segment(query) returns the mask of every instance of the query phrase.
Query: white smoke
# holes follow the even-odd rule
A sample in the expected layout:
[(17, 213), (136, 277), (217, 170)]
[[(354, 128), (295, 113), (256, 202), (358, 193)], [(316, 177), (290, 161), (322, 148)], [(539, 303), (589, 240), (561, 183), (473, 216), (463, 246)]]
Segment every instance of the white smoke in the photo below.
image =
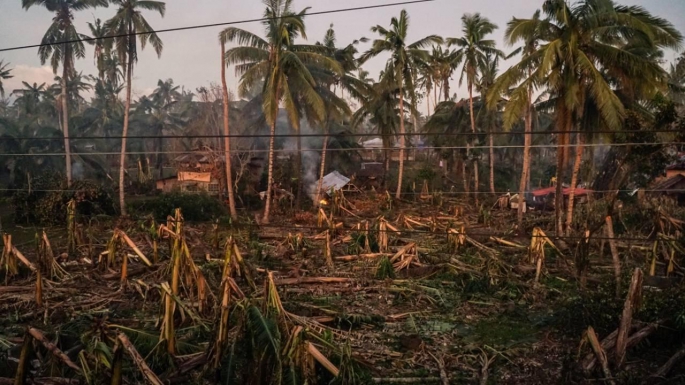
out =
[(72, 165), (72, 178), (76, 180), (83, 180), (85, 176), (85, 172), (83, 164), (80, 162), (73, 162)]
[[(322, 138), (315, 136), (306, 136), (313, 134), (318, 134), (321, 132), (314, 129), (304, 120), (300, 124), (301, 143), (302, 157), (302, 180), (303, 192), (307, 194), (312, 200), (316, 201), (316, 187), (319, 176), (319, 172), (322, 143)], [(297, 144), (298, 138), (293, 136), (287, 139), (283, 145), (284, 155), (290, 155), (293, 157), (297, 157)]]

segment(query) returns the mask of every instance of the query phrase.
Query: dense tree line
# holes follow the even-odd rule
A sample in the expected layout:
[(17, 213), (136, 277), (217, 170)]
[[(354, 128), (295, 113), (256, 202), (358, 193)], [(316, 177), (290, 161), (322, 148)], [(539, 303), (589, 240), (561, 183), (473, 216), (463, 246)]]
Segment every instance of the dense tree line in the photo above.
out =
[[(668, 21), (654, 16), (642, 7), (622, 5), (611, 0), (546, 0), (529, 19), (512, 19), (506, 27), (504, 48), (489, 37), (498, 26), (479, 13), (463, 15), (457, 37), (426, 36), (413, 42), (406, 41), (412, 26), (408, 12), (370, 29), (375, 37), (367, 51), (358, 48), (365, 38), (339, 47), (333, 24), (321, 41), (309, 45), (306, 24), (307, 9), (295, 10), (292, 0), (266, 0), (263, 36), (232, 27), (220, 32), (217, 44), (222, 64), (221, 83), (190, 92), (169, 80), (160, 80), (154, 93), (132, 100), (132, 76), (140, 51), (149, 45), (161, 56), (164, 44), (144, 17), (152, 11), (164, 16), (166, 9), (164, 2), (136, 0), (21, 0), (25, 10), (41, 7), (55, 15), (38, 53), (41, 63), (50, 63), (56, 75), (54, 84), (24, 84), (19, 90), (4, 90), (2, 80), (12, 77), (12, 65), (0, 61), (0, 131), (4, 153), (32, 155), (2, 158), (8, 185), (24, 189), (33, 175), (48, 170), (63, 170), (67, 187), (76, 173), (118, 182), (121, 214), (125, 214), (127, 164), (138, 164), (139, 175), (163, 177), (163, 166), (171, 160), (165, 153), (207, 146), (224, 153), (227, 161), (226, 186), (231, 215), (235, 217), (234, 173), (230, 172), (237, 145), (229, 134), (268, 132), (267, 197), (273, 194), (276, 134), (280, 125), (296, 134), (297, 197), (302, 197), (302, 124), (322, 132), (320, 173), (323, 177), (327, 159), (326, 152), (338, 131), (378, 133), (386, 149), (398, 144), (400, 155), (395, 197), (403, 193), (404, 151), (419, 139), (406, 133), (426, 133), (428, 144), (445, 149), (437, 152), (445, 164), (445, 173), (453, 173), (476, 204), (482, 188), (479, 165), (487, 158), (488, 192), (496, 193), (497, 162), (518, 165), (518, 191), (521, 196), (531, 187), (531, 151), (545, 158), (550, 152), (532, 146), (543, 143), (556, 145), (556, 229), (559, 234), (569, 231), (573, 218), (574, 189), (578, 183), (587, 143), (607, 143), (621, 138), (596, 132), (678, 127), (685, 92), (685, 59), (666, 65), (663, 50), (681, 48), (682, 34)], [(108, 6), (115, 8), (112, 19), (88, 23), (98, 74), (85, 75), (77, 71), (77, 60), (86, 56), (84, 43), (59, 44), (83, 36), (72, 24), (79, 10)], [(366, 62), (376, 56), (388, 57), (385, 68), (375, 78), (363, 69)], [(234, 64), (240, 84), (235, 98), (228, 92), (225, 68)], [(467, 88), (467, 98), (459, 99), (449, 89), (454, 76)], [(568, 209), (564, 216), (561, 190), (563, 182), (572, 186)], [(166, 135), (212, 135), (216, 138), (162, 139)], [(522, 145), (522, 150), (493, 151), (500, 145)], [(272, 200), (267, 198), (262, 222), (269, 221)], [(515, 59), (515, 64), (502, 72), (499, 68), (504, 59)], [(86, 146), (94, 147), (108, 155), (87, 155)], [(669, 141), (675, 137), (659, 133), (652, 140)], [(128, 136), (155, 136), (152, 140), (127, 140)], [(575, 157), (571, 160), (570, 144), (575, 143)], [(673, 110), (667, 123), (659, 120)], [(426, 106), (425, 114), (418, 110), (422, 101)], [(65, 159), (49, 155), (64, 152)], [(153, 152), (152, 160), (141, 154)], [(91, 91), (91, 101), (82, 96)], [(497, 134), (510, 129), (512, 135)], [(104, 139), (80, 140), (92, 136)]]

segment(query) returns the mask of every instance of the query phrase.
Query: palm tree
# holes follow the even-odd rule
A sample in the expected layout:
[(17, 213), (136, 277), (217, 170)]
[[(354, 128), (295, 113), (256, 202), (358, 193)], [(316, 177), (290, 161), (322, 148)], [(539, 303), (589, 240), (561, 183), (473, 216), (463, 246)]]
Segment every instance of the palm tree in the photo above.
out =
[[(505, 40), (508, 45), (513, 45), (520, 41), (523, 44), (506, 57), (508, 59), (516, 55), (521, 54), (524, 59), (529, 57), (535, 53), (542, 38), (545, 31), (546, 24), (542, 23), (540, 19), (540, 12), (538, 9), (531, 19), (523, 21), (515, 18), (508, 24), (505, 34)], [(533, 92), (531, 84), (526, 88), (520, 88), (525, 94), (525, 99), (520, 99), (525, 102), (524, 111), (524, 133), (523, 162), (518, 194), (519, 198), (519, 204), (517, 210), (517, 221), (520, 228), (522, 226), (523, 216), (523, 207), (524, 197), (530, 177), (530, 151), (532, 140), (532, 123), (533, 118), (532, 97)], [(488, 104), (491, 108), (499, 104), (501, 95), (492, 92), (488, 94)], [(539, 64), (537, 61), (529, 61), (528, 65), (522, 69), (527, 76), (530, 76), (535, 67)], [(511, 108), (507, 108), (506, 113), (510, 114), (515, 111)], [(505, 128), (511, 128), (505, 124)]]
[(107, 0), (22, 0), (22, 7), (27, 10), (33, 6), (41, 6), (54, 13), (53, 21), (43, 37), (38, 53), (42, 64), (50, 60), (55, 75), (60, 65), (62, 66), (62, 74), (61, 78), (62, 84), (61, 106), (62, 112), (62, 130), (64, 134), (64, 142), (66, 157), (66, 164), (67, 184), (71, 185), (71, 153), (69, 141), (69, 122), (67, 88), (66, 82), (75, 73), (74, 66), (75, 59), (85, 57), (85, 47), (81, 41), (59, 44), (62, 42), (78, 40), (82, 37), (77, 31), (73, 23), (73, 12), (101, 6), (107, 7)]
[(392, 62), (386, 63), (386, 70), (381, 73), (378, 82), (373, 84), (366, 96), (361, 99), (361, 106), (353, 115), (351, 121), (352, 128), (360, 126), (363, 122), (368, 121), (376, 129), (376, 133), (381, 137), (383, 143), (385, 163), (385, 172), (384, 185), (387, 181), (387, 174), (389, 170), (390, 162), (390, 150), (394, 144), (393, 138), (395, 138), (404, 122), (399, 122), (405, 119), (405, 114), (414, 112), (406, 105), (402, 105), (403, 109), (400, 111), (399, 94), (400, 96), (399, 84), (393, 75), (397, 72), (392, 69)]
[(98, 73), (100, 79), (104, 79), (107, 66), (107, 59), (111, 57), (112, 39), (106, 39), (107, 33), (105, 26), (100, 19), (96, 19), (94, 23), (87, 22), (92, 36), (96, 40), (88, 40), (89, 44), (94, 46), (94, 59)]
[(8, 79), (12, 78), (11, 71), (12, 69), (8, 68), (9, 64), (10, 63), (4, 63), (1, 59), (0, 61), (0, 97), (4, 98), (5, 94), (5, 92), (3, 86), (3, 79)]
[[(319, 179), (315, 193), (316, 203), (320, 200), (321, 193), (326, 166), (327, 154), (330, 138), (331, 126), (336, 125), (340, 126), (346, 117), (351, 116), (351, 111), (347, 102), (341, 97), (346, 90), (350, 96), (361, 102), (370, 91), (370, 86), (366, 81), (354, 76), (352, 72), (357, 71), (362, 75), (355, 57), (357, 53), (356, 44), (366, 41), (365, 37), (355, 41), (342, 48), (336, 47), (337, 39), (332, 23), (325, 36), (322, 43), (315, 44), (326, 48), (326, 55), (337, 62), (344, 72), (341, 74), (317, 68), (311, 68), (312, 72), (317, 81), (317, 91), (324, 101), (326, 112), (325, 122), (322, 123), (325, 135), (323, 141), (319, 172)], [(336, 93), (337, 87), (342, 91), (339, 98)], [(311, 113), (305, 113), (310, 117)]]
[(264, 81), (261, 97), (264, 118), (270, 130), (268, 170), (268, 182), (265, 209), (262, 222), (269, 223), (273, 182), (275, 134), (279, 105), (282, 101), (292, 127), (299, 131), (300, 119), (300, 112), (296, 105), (298, 96), (307, 101), (309, 107), (317, 116), (317, 121), (322, 121), (325, 114), (325, 104), (315, 90), (316, 82), (306, 65), (313, 64), (337, 73), (343, 73), (338, 63), (322, 54), (313, 46), (295, 44), (295, 39), (300, 36), (306, 39), (304, 20), (307, 8), (295, 14), (292, 10), (292, 0), (266, 0), (265, 22), (266, 39), (244, 30), (231, 27), (222, 31), (220, 39), (224, 41), (237, 41), (239, 46), (226, 51), (226, 64), (236, 64), (236, 73), (241, 76), (239, 94), (246, 95), (259, 81)]
[(136, 37), (137, 32), (143, 50), (148, 42), (152, 45), (159, 58), (163, 48), (163, 43), (143, 16), (141, 10), (157, 11), (163, 18), (166, 8), (164, 2), (148, 0), (109, 0), (119, 7), (114, 17), (105, 23), (105, 28), (108, 34), (117, 36), (114, 41), (119, 60), (125, 66), (126, 86), (126, 98), (124, 110), (124, 116), (121, 147), (119, 178), (119, 202), (122, 216), (126, 215), (124, 184), (126, 161), (126, 143), (129, 125), (133, 66), (138, 58), (138, 53)]
[[(434, 113), (426, 123), (423, 131), (430, 135), (432, 147), (447, 147), (453, 149), (441, 151), (442, 158), (448, 162), (452, 160), (456, 176), (462, 179), (464, 192), (469, 193), (469, 187), (466, 172), (465, 162), (468, 155), (462, 150), (455, 150), (454, 147), (462, 147), (467, 144), (466, 135), (470, 130), (468, 122), (468, 111), (464, 99), (458, 102), (450, 100), (439, 103), (436, 107)], [(448, 164), (445, 164), (445, 175), (447, 175)]]
[[(493, 88), (493, 95), (501, 95), (512, 86), (516, 86), (507, 104), (505, 114), (505, 124), (510, 126), (526, 108), (530, 89), (544, 88), (555, 111), (558, 143), (557, 158), (557, 182), (555, 203), (557, 236), (563, 234), (563, 204), (562, 187), (568, 155), (568, 144), (570, 140), (570, 131), (579, 124), (588, 104), (592, 103), (606, 128), (619, 129), (625, 116), (624, 105), (615, 91), (615, 84), (631, 89), (639, 89), (642, 95), (665, 87), (666, 73), (649, 55), (636, 55), (626, 48), (636, 41), (655, 48), (671, 47), (678, 48), (682, 39), (681, 35), (668, 21), (653, 16), (641, 7), (616, 5), (612, 0), (587, 0), (571, 6), (564, 0), (547, 0), (542, 8), (547, 17), (542, 22), (542, 44), (533, 54), (522, 57), (521, 61), (504, 73)], [(511, 29), (516, 32), (510, 39), (528, 35), (525, 28)], [(517, 25), (534, 24), (527, 20), (518, 20)], [(527, 71), (533, 63), (538, 63), (531, 72)], [(577, 186), (571, 186), (572, 195)]]
[[(408, 35), (409, 23), (409, 17), (406, 10), (402, 10), (399, 18), (392, 17), (390, 30), (379, 25), (372, 27), (371, 31), (380, 35), (380, 39), (374, 40), (370, 49), (361, 56), (359, 60), (361, 64), (374, 57), (385, 52), (392, 54), (389, 61), (393, 64), (390, 68), (394, 71), (393, 77), (397, 82), (399, 90), (399, 112), (404, 113), (404, 96), (405, 92), (412, 96), (412, 102), (414, 102), (413, 92), (414, 88), (412, 68), (414, 64), (427, 57), (427, 52), (422, 49), (434, 43), (442, 44), (443, 39), (436, 35), (428, 36), (410, 44), (406, 43)], [(398, 200), (401, 196), (405, 151), (405, 130), (404, 117), (400, 117), (399, 121), (400, 125), (399, 135), (400, 153), (398, 183), (395, 196)], [(416, 106), (412, 105), (410, 109), (414, 110)]]
[(11, 93), (14, 95), (18, 95), (17, 99), (14, 101), (14, 105), (19, 107), (20, 113), (28, 117), (33, 117), (38, 113), (43, 95), (47, 92), (46, 83), (43, 83), (39, 85), (36, 83), (30, 84), (26, 82), (22, 81), (24, 88), (20, 89), (16, 89)]
[[(485, 103), (485, 98), (497, 77), (499, 68), (499, 56), (494, 56), (490, 54), (486, 54), (484, 65), (480, 72), (480, 76), (477, 80), (475, 86), (481, 97), (481, 105)], [(495, 193), (494, 174), (494, 166), (495, 162), (494, 149), (494, 135), (493, 131), (498, 120), (497, 111), (491, 112), (484, 108), (481, 112), (484, 114), (482, 118), (484, 121), (488, 132), (489, 148), (489, 181), (490, 191), (493, 195)]]
[[(504, 56), (497, 48), (494, 40), (485, 39), (485, 37), (493, 32), (498, 27), (488, 19), (478, 13), (474, 14), (466, 14), (462, 16), (462, 31), (465, 36), (458, 38), (448, 38), (447, 42), (449, 46), (457, 46), (455, 63), (463, 63), (460, 79), (460, 86), (463, 82), (465, 77), (469, 94), (469, 103), (472, 135), (476, 133), (476, 124), (473, 106), (473, 88), (479, 74), (485, 66), (487, 55), (495, 57)], [(479, 179), (478, 164), (478, 160), (473, 160), (474, 180), (474, 191), (476, 204), (478, 204)]]
[(230, 104), (228, 89), (226, 81), (226, 53), (225, 46), (226, 42), (223, 38), (223, 33), (219, 36), (221, 51), (221, 71), (222, 93), (223, 121), (224, 147), (225, 169), (229, 207), (230, 214), (233, 220), (237, 220), (237, 213), (235, 205), (235, 200), (232, 177), (231, 143), (230, 138), (229, 113), (229, 102)]

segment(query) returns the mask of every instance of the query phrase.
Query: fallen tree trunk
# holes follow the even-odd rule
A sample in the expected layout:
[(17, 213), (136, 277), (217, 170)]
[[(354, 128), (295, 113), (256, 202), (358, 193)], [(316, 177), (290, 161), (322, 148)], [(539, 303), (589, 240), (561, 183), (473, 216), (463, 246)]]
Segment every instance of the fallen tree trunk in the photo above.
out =
[(123, 333), (119, 333), (117, 337), (118, 339), (131, 357), (138, 368), (148, 382), (153, 385), (165, 385), (149, 367), (144, 360), (137, 351), (126, 335)]
[(355, 280), (350, 278), (338, 277), (304, 277), (302, 278), (286, 278), (280, 279), (275, 282), (277, 286), (288, 285), (306, 284), (327, 283), (345, 283), (354, 282)]
[(28, 327), (28, 332), (32, 337), (38, 341), (48, 350), (56, 357), (66, 364), (68, 366), (80, 374), (81, 368), (77, 365), (64, 353), (55, 345), (46, 338), (42, 331), (31, 327)]
[(590, 326), (587, 331), (587, 338), (601, 365), (605, 378), (609, 383), (613, 385), (612, 375), (609, 368), (607, 357), (605, 352), (602, 348), (596, 335), (593, 328)]
[[(650, 335), (655, 331), (656, 331), (663, 321), (659, 321), (648, 325), (631, 335), (627, 340), (626, 349), (634, 346)], [(615, 348), (618, 330), (614, 330), (602, 343), (602, 347), (606, 346), (605, 351), (608, 351)], [(596, 357), (590, 353), (584, 360), (583, 368), (588, 372), (593, 370), (597, 362)], [(633, 329), (636, 327), (633, 324)]]
[(685, 346), (678, 351), (661, 367), (659, 369), (652, 377), (658, 377), (665, 378), (674, 366), (681, 360), (685, 359)]

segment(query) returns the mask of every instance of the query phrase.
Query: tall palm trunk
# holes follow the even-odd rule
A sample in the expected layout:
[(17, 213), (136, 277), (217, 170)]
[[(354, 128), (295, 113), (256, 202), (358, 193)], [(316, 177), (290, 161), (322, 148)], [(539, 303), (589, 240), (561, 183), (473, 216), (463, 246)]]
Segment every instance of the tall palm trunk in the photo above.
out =
[(568, 204), (566, 222), (566, 232), (567, 236), (570, 235), (573, 217), (573, 213), (575, 193), (576, 186), (578, 182), (578, 177), (581, 164), (584, 144), (584, 140), (583, 135), (579, 133), (577, 137), (576, 157), (575, 158), (571, 181), (571, 187), (569, 195), (569, 199)]
[(323, 180), (325, 173), (326, 158), (327, 154), (327, 149), (329, 137), (329, 132), (328, 123), (327, 121), (325, 129), (324, 141), (322, 147), (322, 151), (320, 167), (319, 174), (319, 180), (317, 186), (316, 194), (315, 198), (316, 198), (315, 204), (318, 205), (321, 200), (322, 188), (323, 184)]
[(275, 140), (276, 122), (275, 117), (270, 129), (269, 153), (268, 160), (268, 173), (267, 184), (268, 182), (267, 191), (265, 209), (261, 223), (268, 224), (269, 222), (273, 189), (272, 187), (273, 183), (274, 154)]
[[(126, 85), (126, 97), (124, 113), (124, 122), (123, 126), (120, 159), (119, 182), (119, 200), (121, 213), (122, 217), (127, 215), (125, 204), (125, 186), (124, 182), (126, 163), (126, 150), (127, 136), (129, 123), (132, 81), (132, 72), (133, 64), (131, 43), (129, 43), (129, 49), (127, 54), (126, 73)], [(129, 35), (132, 39), (133, 33), (131, 23), (129, 21)]]
[(530, 155), (532, 124), (532, 115), (530, 99), (530, 91), (528, 94), (528, 103), (526, 108), (525, 117), (523, 160), (521, 177), (519, 185), (517, 215), (517, 222), (520, 230), (522, 229), (523, 215), (523, 210), (525, 199), (525, 193), (528, 186), (530, 175)]
[(443, 81), (444, 83), (443, 87), (444, 95), (444, 101), (448, 101), (450, 98), (450, 94), (449, 96), (450, 90), (449, 81), (449, 77), (445, 77)]
[(398, 182), (395, 197), (397, 199), (401, 198), (402, 180), (403, 178), (405, 150), (405, 137), (404, 114), (404, 109), (403, 86), (403, 79), (400, 79), (399, 95), (400, 99), (399, 101), (400, 117), (400, 135), (399, 142), (400, 146), (399, 157), (399, 163)]
[(67, 185), (71, 187), (72, 179), (72, 173), (71, 154), (69, 134), (69, 121), (68, 104), (67, 79), (68, 73), (66, 57), (63, 63), (63, 73), (61, 81), (61, 96), (62, 118), (63, 122), (62, 122), (64, 141), (66, 160), (66, 169)]
[(224, 145), (224, 149), (226, 180), (230, 214), (232, 219), (236, 220), (238, 218), (235, 205), (235, 201), (232, 177), (232, 168), (230, 140), (229, 113), (229, 98), (225, 71), (226, 67), (225, 56), (225, 42), (221, 40), (221, 75), (223, 99), (223, 123)]
[(297, 146), (296, 169), (297, 184), (296, 191), (296, 201), (295, 206), (299, 211), (301, 204), (301, 198), (303, 186), (302, 173), (302, 164), (303, 166), (302, 157), (302, 145), (301, 130), (298, 124), (298, 128), (296, 128)]
[(494, 165), (495, 161), (494, 154), (494, 136), (492, 132), (490, 132), (489, 137), (489, 166), (490, 188), (490, 192), (495, 195), (494, 174)]
[(563, 236), (563, 206), (564, 202), (563, 191), (563, 182), (565, 175), (565, 167), (566, 161), (565, 156), (567, 153), (567, 144), (568, 132), (572, 124), (572, 117), (570, 111), (565, 110), (557, 112), (561, 121), (559, 126), (562, 128), (558, 134), (557, 159), (557, 164), (555, 200), (555, 220), (556, 226), (555, 230), (557, 236)]
[(438, 86), (436, 83), (434, 89), (433, 87), (434, 101), (434, 109), (436, 109), (438, 104), (439, 104), (438, 99)]
[[(479, 180), (478, 163), (477, 159), (473, 159), (474, 185), (474, 199), (477, 207), (479, 203), (478, 191), (479, 193)], [(473, 85), (470, 81), (468, 86), (469, 90), (469, 98), (470, 116), (472, 133), (475, 134), (476, 132), (476, 128), (474, 111), (473, 100)], [(469, 142), (469, 148), (470, 146), (470, 140)]]
[(430, 99), (431, 87), (427, 87), (426, 99), (427, 103), (427, 112), (426, 119), (427, 117), (427, 120), (430, 115)]

